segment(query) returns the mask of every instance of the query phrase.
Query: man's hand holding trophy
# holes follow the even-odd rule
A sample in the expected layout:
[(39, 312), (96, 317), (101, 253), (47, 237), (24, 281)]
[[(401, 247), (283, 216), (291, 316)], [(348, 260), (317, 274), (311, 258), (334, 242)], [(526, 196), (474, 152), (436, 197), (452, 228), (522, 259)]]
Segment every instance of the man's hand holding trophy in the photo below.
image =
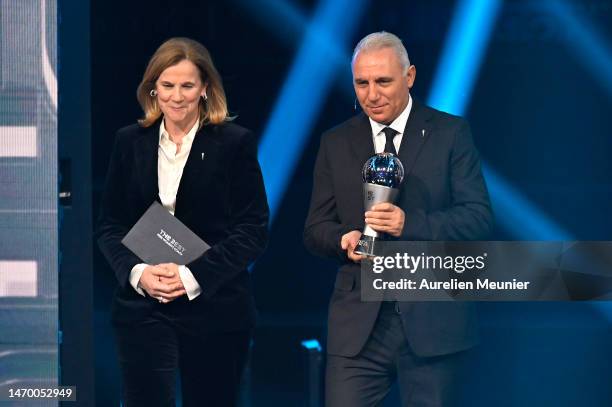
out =
[[(385, 239), (386, 233), (395, 236), (399, 236), (404, 222), (404, 214), (402, 210), (394, 205), (399, 194), (399, 189), (404, 178), (404, 169), (402, 163), (395, 154), (383, 152), (369, 158), (364, 165), (362, 171), (363, 181), (364, 205), (368, 221), (361, 236), (354, 250), (355, 254), (371, 257), (380, 255), (379, 242)], [(393, 224), (387, 227), (382, 224), (389, 224), (391, 219)], [(376, 211), (372, 213), (372, 208), (376, 205)], [(386, 212), (380, 216), (380, 211)]]

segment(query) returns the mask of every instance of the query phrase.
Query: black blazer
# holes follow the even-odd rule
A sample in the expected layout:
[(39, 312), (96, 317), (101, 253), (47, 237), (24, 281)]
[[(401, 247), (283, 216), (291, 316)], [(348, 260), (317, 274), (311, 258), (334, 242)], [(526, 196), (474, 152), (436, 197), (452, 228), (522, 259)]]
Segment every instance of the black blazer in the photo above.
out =
[(191, 302), (184, 296), (168, 304), (160, 304), (154, 299), (139, 295), (128, 282), (131, 268), (143, 261), (121, 244), (121, 240), (154, 200), (159, 200), (157, 167), (159, 134), (159, 122), (145, 129), (137, 124), (120, 129), (117, 133), (106, 180), (97, 231), (99, 247), (114, 271), (119, 284), (114, 298), (112, 315), (114, 323), (127, 323), (141, 320), (156, 308), (175, 318), (197, 325), (206, 330), (234, 330), (252, 327), (255, 314), (248, 267), (263, 251), (268, 241), (268, 208), (264, 185), (257, 157), (257, 141), (249, 131), (233, 123), (203, 126), (195, 136), (178, 189), (175, 216), (199, 236), (213, 247), (202, 256), (188, 265), (203, 292)]
[[(479, 157), (473, 143), (469, 127), (463, 119), (432, 109), (414, 100), (398, 154), (404, 166), (405, 176), (397, 203), (405, 212), (406, 218), (401, 240), (481, 240), (487, 237), (492, 227), (493, 219), (489, 198), (482, 174)], [(304, 231), (304, 243), (313, 254), (335, 259), (341, 262), (330, 304), (328, 334), (328, 353), (354, 357), (360, 351), (369, 336), (377, 316), (380, 303), (360, 301), (360, 266), (348, 260), (340, 245), (341, 236), (351, 230), (362, 230), (365, 225), (361, 175), (363, 164), (375, 152), (368, 117), (362, 113), (323, 134), (315, 166), (311, 204)], [(420, 356), (440, 355), (468, 348), (477, 343), (477, 326), (472, 304), (445, 302), (404, 303), (400, 305), (408, 339), (413, 350)]]

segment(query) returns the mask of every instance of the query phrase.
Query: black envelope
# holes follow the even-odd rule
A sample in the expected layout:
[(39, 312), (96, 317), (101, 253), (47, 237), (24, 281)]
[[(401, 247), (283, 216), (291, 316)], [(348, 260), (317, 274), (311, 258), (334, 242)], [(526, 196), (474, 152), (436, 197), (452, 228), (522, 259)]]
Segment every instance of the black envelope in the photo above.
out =
[(122, 240), (122, 243), (147, 264), (174, 263), (180, 265), (186, 265), (199, 257), (211, 247), (201, 239), (180, 221), (169, 213), (162, 205), (155, 201), (147, 210)]

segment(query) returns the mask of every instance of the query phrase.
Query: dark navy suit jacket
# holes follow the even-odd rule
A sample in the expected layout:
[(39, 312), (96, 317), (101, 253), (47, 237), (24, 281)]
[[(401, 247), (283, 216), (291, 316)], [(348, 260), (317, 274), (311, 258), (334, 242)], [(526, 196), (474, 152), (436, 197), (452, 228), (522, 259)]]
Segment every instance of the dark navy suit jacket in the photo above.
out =
[(113, 305), (112, 317), (115, 323), (129, 323), (142, 320), (157, 307), (171, 317), (202, 329), (211, 331), (247, 329), (254, 324), (255, 311), (249, 274), (247, 268), (264, 250), (268, 239), (268, 208), (264, 185), (257, 157), (257, 141), (249, 131), (232, 123), (203, 126), (196, 134), (178, 188), (175, 216), (212, 247), (201, 257), (187, 265), (202, 288), (201, 295), (190, 302), (185, 295), (168, 304), (160, 304), (154, 298), (139, 295), (128, 282), (132, 267), (143, 261), (121, 244), (121, 240), (154, 200), (158, 200), (158, 156), (159, 122), (147, 128), (135, 124), (118, 130), (106, 180), (97, 231), (99, 247), (115, 273), (118, 283)]
[[(396, 204), (404, 210), (406, 218), (401, 240), (484, 240), (492, 229), (493, 218), (488, 194), (482, 174), (479, 156), (473, 143), (469, 126), (465, 120), (430, 108), (413, 99), (413, 105), (398, 153), (405, 170), (405, 178)], [(360, 266), (350, 261), (340, 246), (341, 236), (351, 230), (362, 230), (364, 226), (364, 211), (362, 191), (362, 166), (374, 152), (370, 122), (366, 115), (362, 113), (326, 132), (322, 137), (314, 171), (312, 199), (304, 231), (304, 243), (313, 254), (338, 260), (341, 264), (338, 271), (329, 311), (327, 353), (349, 357), (358, 354), (369, 337), (380, 309), (380, 302), (361, 302), (360, 297)], [(478, 342), (477, 324), (473, 304), (453, 302), (431, 302), (413, 303), (401, 302), (400, 306), (405, 330), (411, 348), (419, 357), (447, 354), (472, 347)]]

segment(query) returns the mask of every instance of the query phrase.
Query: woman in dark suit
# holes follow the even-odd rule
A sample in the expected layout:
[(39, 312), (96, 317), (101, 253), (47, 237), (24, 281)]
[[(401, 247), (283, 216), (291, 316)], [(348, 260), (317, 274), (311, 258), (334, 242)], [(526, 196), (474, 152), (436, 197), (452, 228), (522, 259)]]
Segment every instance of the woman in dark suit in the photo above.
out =
[[(119, 284), (114, 298), (112, 315), (122, 374), (125, 406), (174, 406), (176, 372), (180, 372), (184, 406), (231, 406), (235, 404), (240, 379), (247, 355), (255, 313), (247, 267), (263, 252), (267, 242), (268, 207), (261, 173), (257, 158), (257, 141), (249, 131), (231, 122), (220, 77), (207, 50), (198, 42), (184, 38), (173, 38), (162, 44), (151, 59), (136, 93), (145, 115), (138, 123), (121, 129), (117, 133), (105, 185), (97, 234), (99, 246), (115, 273)], [(213, 248), (190, 264), (147, 264), (121, 244), (121, 240), (155, 199)]]

